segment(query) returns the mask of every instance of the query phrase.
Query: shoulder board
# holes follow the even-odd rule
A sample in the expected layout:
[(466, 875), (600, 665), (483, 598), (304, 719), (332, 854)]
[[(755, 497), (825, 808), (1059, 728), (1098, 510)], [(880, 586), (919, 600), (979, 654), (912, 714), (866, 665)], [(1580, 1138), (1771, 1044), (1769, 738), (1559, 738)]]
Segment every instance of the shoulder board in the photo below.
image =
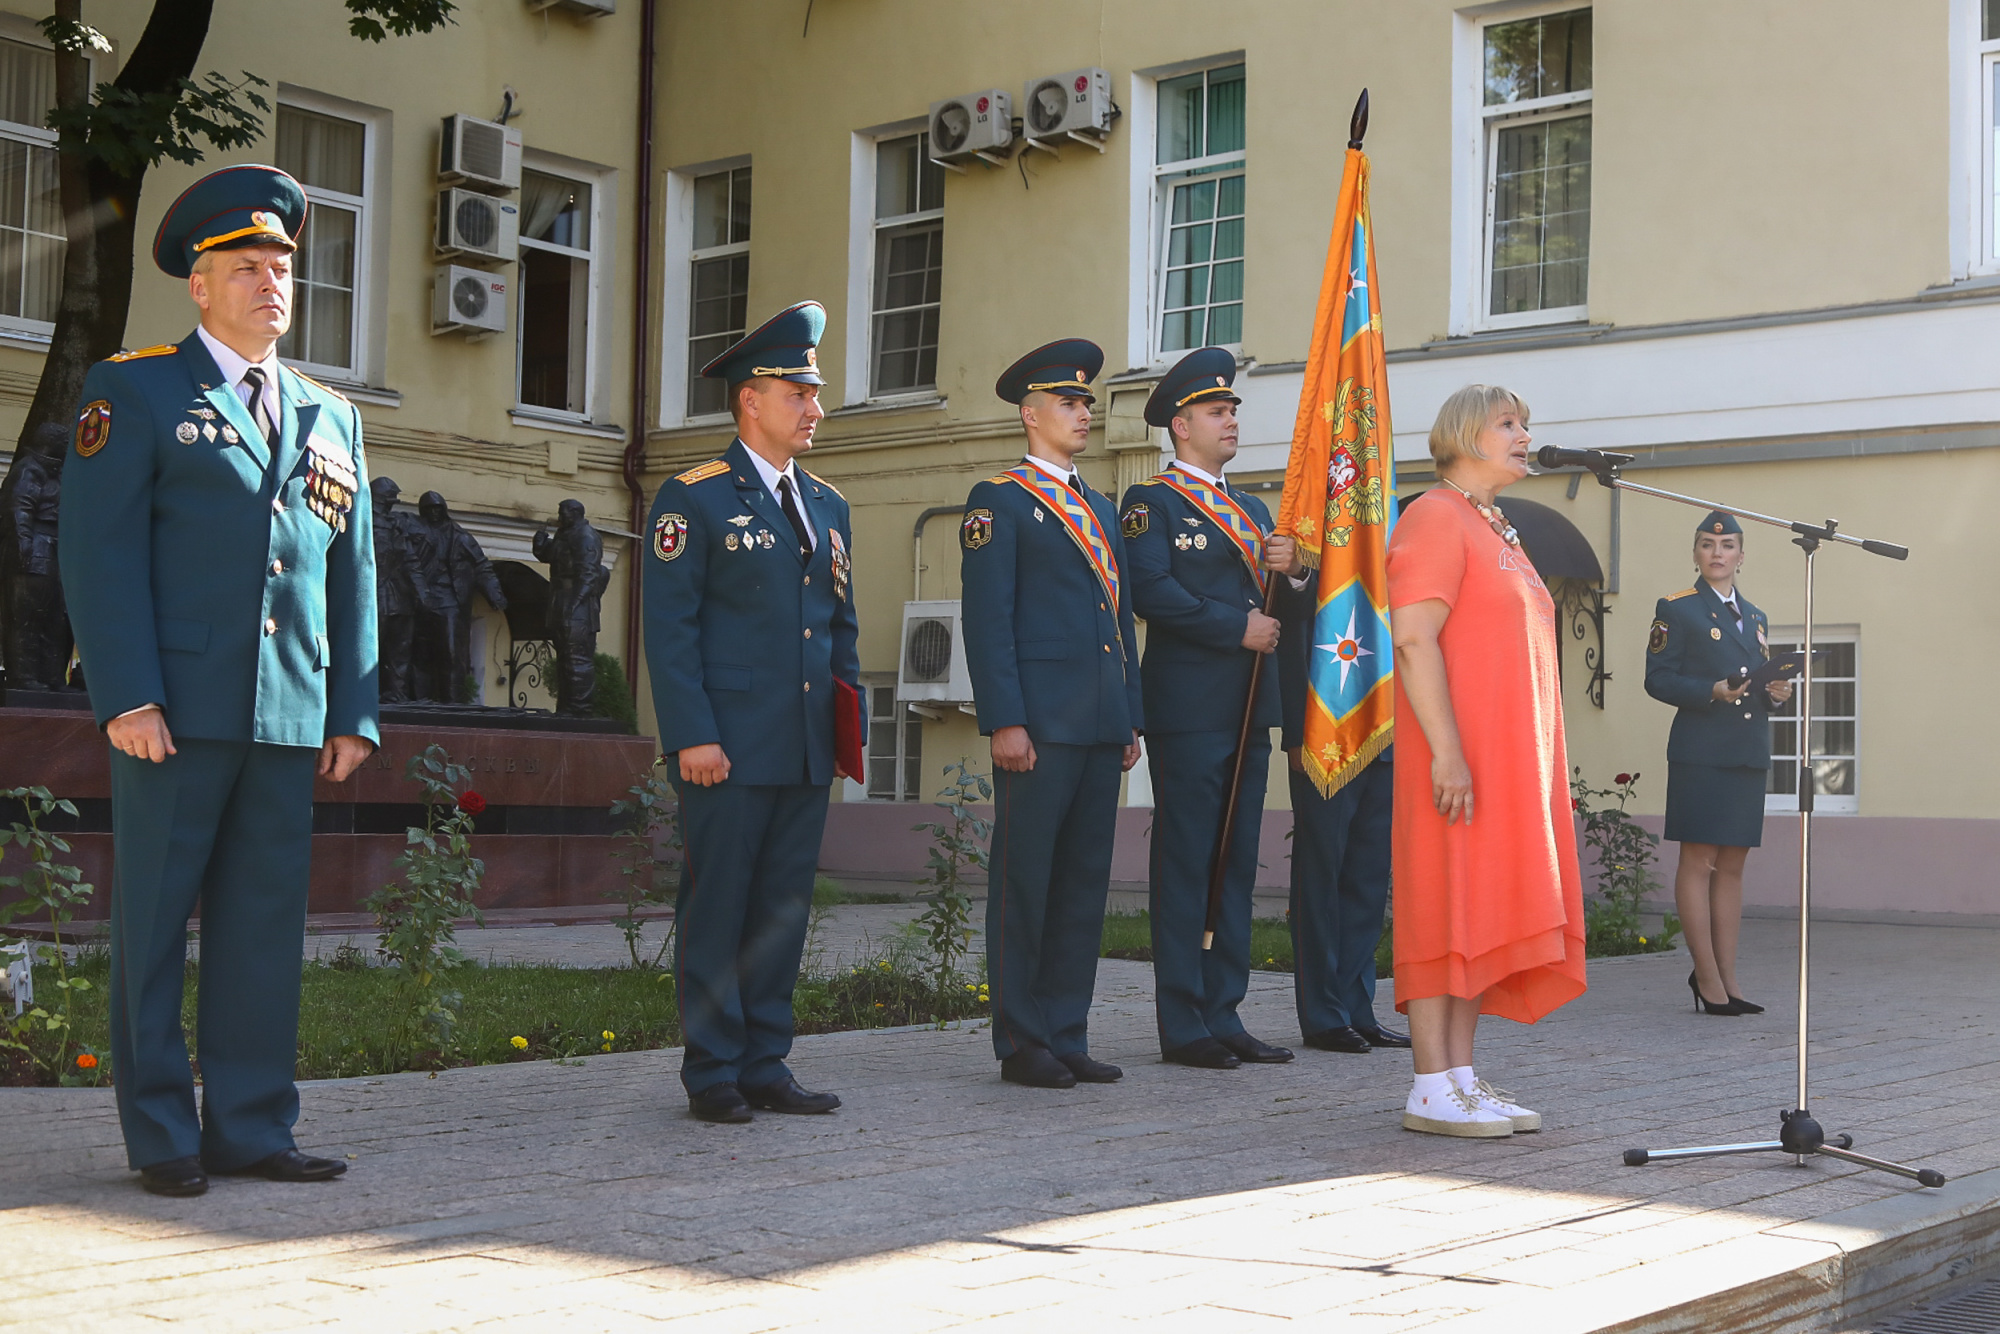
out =
[(838, 488), (821, 476), (808, 470), (801, 468), (801, 472), (834, 493), (838, 497), (845, 501), (846, 497)]
[(699, 465), (676, 476), (673, 480), (685, 485), (690, 485), (730, 472), (731, 466), (726, 459), (718, 458)]
[(1161, 476), (1156, 475), (1143, 480), (1139, 485), (1149, 486), (1166, 484)]
[(295, 367), (287, 366), (296, 376), (343, 403), (349, 402), (346, 396), (299, 370)]
[(1004, 472), (984, 480), (988, 483), (993, 484), (1003, 484), (1014, 479), (1007, 473)]
[(1670, 602), (1695, 595), (1696, 590), (1692, 587), (1669, 595), (1665, 600)]
[(177, 345), (169, 344), (122, 352), (109, 357), (108, 361), (117, 363), (172, 354), (177, 351)]

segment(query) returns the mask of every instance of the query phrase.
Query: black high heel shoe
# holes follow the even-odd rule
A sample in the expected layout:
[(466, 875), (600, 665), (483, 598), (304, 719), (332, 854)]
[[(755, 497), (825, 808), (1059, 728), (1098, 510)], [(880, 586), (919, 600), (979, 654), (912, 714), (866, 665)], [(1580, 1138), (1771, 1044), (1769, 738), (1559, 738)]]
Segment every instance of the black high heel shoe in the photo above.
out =
[(1765, 1007), (1748, 1001), (1742, 998), (1731, 995), (1729, 1000), (1744, 1014), (1760, 1014), (1765, 1012)]
[(1694, 998), (1697, 1013), (1708, 1015), (1739, 1017), (1747, 1012), (1734, 1000), (1719, 1004), (1706, 1001), (1699, 991), (1695, 974), (1692, 970), (1687, 981)]

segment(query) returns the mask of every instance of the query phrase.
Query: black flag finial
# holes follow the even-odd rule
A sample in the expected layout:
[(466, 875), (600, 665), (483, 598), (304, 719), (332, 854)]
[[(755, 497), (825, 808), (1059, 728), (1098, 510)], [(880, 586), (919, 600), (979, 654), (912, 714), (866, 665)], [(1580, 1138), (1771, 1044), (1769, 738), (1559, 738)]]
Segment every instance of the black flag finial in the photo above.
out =
[(1349, 149), (1361, 150), (1368, 125), (1369, 115), (1369, 91), (1364, 87), (1357, 101), (1350, 122), (1350, 137), (1347, 145)]

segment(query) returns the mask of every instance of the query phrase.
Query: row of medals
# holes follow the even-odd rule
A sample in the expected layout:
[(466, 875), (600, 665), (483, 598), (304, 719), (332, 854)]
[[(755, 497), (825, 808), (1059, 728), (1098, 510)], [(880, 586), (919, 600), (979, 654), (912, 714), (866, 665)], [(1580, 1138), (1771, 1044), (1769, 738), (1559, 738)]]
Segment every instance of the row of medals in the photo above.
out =
[(358, 476), (349, 462), (326, 451), (310, 440), (307, 447), (312, 465), (307, 472), (305, 493), (306, 505), (315, 515), (339, 532), (346, 532), (347, 515), (352, 511), (358, 486)]
[(1191, 534), (1183, 533), (1177, 535), (1173, 541), (1176, 548), (1185, 551), (1191, 547), (1197, 549), (1205, 549), (1208, 544), (1207, 534)]

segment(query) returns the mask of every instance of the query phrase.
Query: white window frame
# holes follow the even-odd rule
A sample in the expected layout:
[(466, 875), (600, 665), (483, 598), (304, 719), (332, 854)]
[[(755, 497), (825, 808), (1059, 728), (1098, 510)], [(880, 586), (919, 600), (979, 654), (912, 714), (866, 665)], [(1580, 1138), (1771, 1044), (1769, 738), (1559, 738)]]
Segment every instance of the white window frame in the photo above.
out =
[[(383, 341), (377, 326), (377, 312), (382, 309), (374, 256), (385, 251), (379, 231), (386, 211), (379, 205), (385, 176), (380, 159), (390, 112), (286, 85), (279, 86), (277, 105), (361, 125), (363, 132), (363, 194), (356, 196), (304, 185), (309, 206), (331, 205), (357, 214), (350, 337), (353, 365), (343, 366), (300, 360), (291, 363), (320, 379), (347, 386), (363, 387), (381, 382), (381, 360), (375, 353)], [(270, 125), (275, 157), (277, 116), (274, 111)]]
[[(0, 336), (23, 340), (44, 348), (53, 334), (54, 321), (39, 321), (20, 317), (0, 316)], [(56, 133), (41, 126), (33, 126), (11, 121), (0, 121), (0, 137), (55, 152), (57, 142)], [(53, 51), (46, 38), (30, 20), (14, 15), (6, 15), (0, 25), (0, 37), (27, 46)], [(98, 74), (98, 57), (92, 56), (94, 82)]]
[[(1531, 4), (1504, 3), (1467, 6), (1454, 15), (1452, 268), (1449, 336), (1587, 321), (1588, 304), (1501, 315), (1490, 314), (1495, 190), (1495, 146), (1499, 127), (1593, 113), (1595, 56), (1591, 89), (1488, 107), (1484, 102), (1485, 30), (1491, 26), (1595, 7), (1587, 0), (1539, 0)], [(1595, 159), (1595, 128), (1593, 120), (1593, 166)]]
[(756, 232), (753, 204), (752, 241), (697, 251), (693, 245), (695, 182), (703, 177), (754, 165), (747, 155), (673, 168), (666, 174), (662, 261), (661, 339), (659, 428), (665, 429), (731, 424), (729, 413), (689, 415), (688, 380), (694, 370), (689, 355), (693, 263), (698, 259), (740, 252), (750, 254)]
[(1983, 38), (1983, 6), (1981, 0), (1950, 0), (1948, 44), (1949, 62), (1948, 92), (1950, 111), (1948, 206), (1951, 219), (1950, 262), (1954, 281), (2000, 275), (2000, 244), (1996, 244), (1995, 230), (2000, 224), (2000, 208), (1996, 208), (1995, 192), (2000, 189), (2000, 164), (1996, 164), (1996, 147), (2000, 147), (2000, 132), (1995, 129), (1994, 77), (2000, 66), (2000, 39), (1988, 41)]
[(515, 265), (513, 308), (515, 355), (511, 416), (591, 426), (605, 417), (600, 395), (607, 378), (599, 361), (608, 345), (602, 326), (605, 304), (603, 297), (615, 250), (607, 233), (608, 220), (616, 216), (613, 195), (616, 170), (531, 150), (523, 156), (523, 169), (574, 181), (590, 186), (590, 249), (582, 250), (519, 237), (518, 251), (536, 250), (587, 260), (590, 274), (586, 286), (583, 410), (561, 410), (523, 402), (521, 396), (526, 284), (523, 277), (524, 261)]
[[(1837, 644), (1850, 644), (1854, 650), (1854, 751), (1851, 758), (1854, 768), (1854, 792), (1847, 794), (1816, 793), (1814, 804), (1815, 814), (1857, 814), (1864, 785), (1862, 728), (1865, 715), (1861, 689), (1864, 667), (1858, 625), (1840, 625), (1814, 628), (1815, 649)], [(1772, 814), (1797, 813), (1799, 808), (1797, 793), (1766, 793), (1765, 811)], [(1803, 626), (1778, 626), (1767, 629), (1767, 637), (1772, 645), (1799, 643), (1803, 636)], [(1774, 751), (1773, 766), (1785, 762), (1797, 768), (1799, 754), (1795, 753), (1786, 761), (1781, 761)], [(1801, 682), (1795, 682), (1795, 699)]]
[[(870, 771), (858, 785), (863, 793), (860, 799), (879, 804), (912, 804), (926, 799), (922, 789), (922, 719), (907, 702), (894, 699), (897, 680), (896, 673), (862, 673), (860, 683), (867, 696), (870, 730), (869, 749), (863, 760)], [(878, 756), (872, 748), (885, 728), (894, 734), (895, 796), (880, 796), (875, 794), (872, 782), (873, 765), (888, 756)], [(894, 713), (890, 719), (879, 719), (875, 714), (875, 690), (886, 690), (891, 697)], [(919, 773), (916, 788), (905, 791), (911, 759), (918, 763)], [(908, 745), (914, 729), (918, 748), (914, 756), (909, 753)]]
[[(886, 142), (930, 131), (929, 120), (915, 118), (855, 131), (848, 141), (848, 317), (846, 321), (848, 357), (840, 378), (841, 404), (928, 404), (939, 401), (937, 382), (916, 388), (874, 393), (876, 237), (886, 228), (945, 219), (942, 206), (887, 218), (876, 218), (876, 177), (878, 173), (878, 150)], [(940, 300), (938, 340), (942, 359), (944, 301)]]
[[(1168, 218), (1173, 185), (1184, 177), (1222, 167), (1238, 167), (1241, 173), (1214, 171), (1210, 178), (1219, 180), (1230, 174), (1241, 174), (1245, 181), (1245, 306), (1247, 315), (1247, 241), (1249, 208), (1247, 168), (1247, 58), (1240, 51), (1145, 72), (1144, 150), (1139, 152), (1138, 125), (1134, 126), (1134, 159), (1145, 163), (1146, 194), (1144, 215), (1148, 222), (1144, 243), (1147, 255), (1144, 354), (1134, 365), (1163, 368), (1195, 349), (1163, 350), (1167, 253), (1170, 237)], [(1246, 142), (1243, 150), (1162, 164), (1157, 160), (1158, 85), (1165, 80), (1238, 65), (1246, 66)], [(1202, 343), (1226, 348), (1240, 358), (1243, 344), (1241, 340), (1222, 344)]]

